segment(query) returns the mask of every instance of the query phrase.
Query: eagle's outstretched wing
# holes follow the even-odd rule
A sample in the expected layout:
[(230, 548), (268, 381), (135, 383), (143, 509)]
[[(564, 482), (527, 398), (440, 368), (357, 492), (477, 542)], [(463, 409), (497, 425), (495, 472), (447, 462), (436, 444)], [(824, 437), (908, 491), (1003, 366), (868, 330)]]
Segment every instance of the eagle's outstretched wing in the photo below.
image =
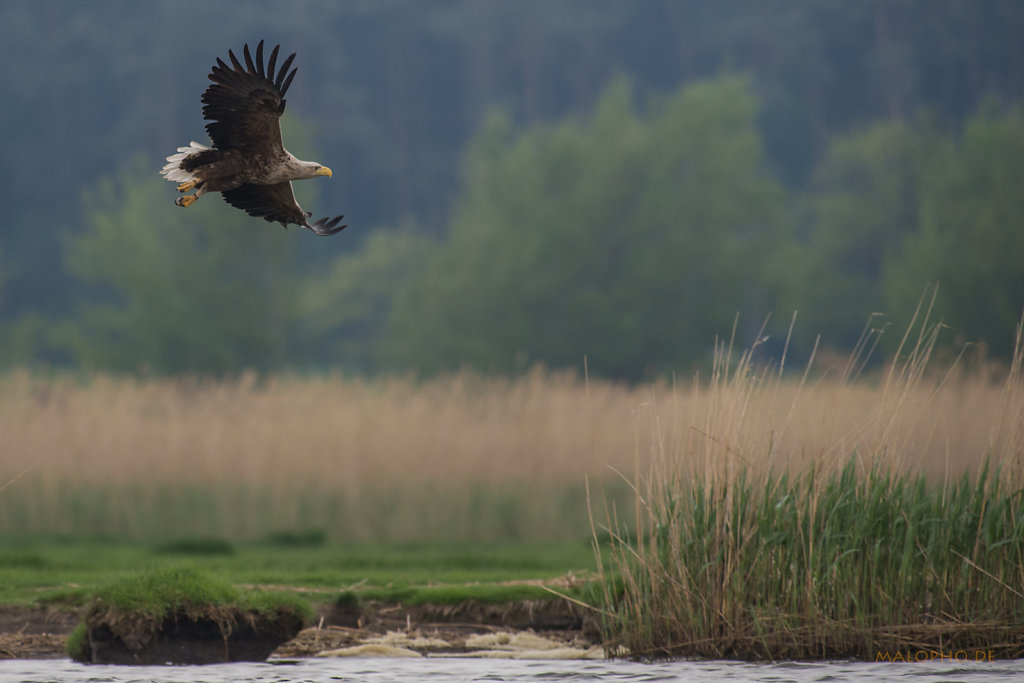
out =
[(222, 150), (231, 149), (259, 152), (283, 150), (279, 119), (285, 108), (285, 95), (298, 69), (288, 71), (295, 56), (291, 54), (275, 72), (279, 46), (274, 47), (265, 68), (263, 61), (263, 40), (257, 46), (254, 62), (247, 44), (243, 48), (244, 67), (229, 49), (230, 67), (219, 58), (208, 77), (214, 84), (210, 84), (202, 96), (204, 118), (209, 121), (206, 129), (215, 147)]
[(233, 206), (246, 211), (249, 215), (263, 218), (268, 221), (278, 221), (284, 225), (295, 224), (311, 229), (319, 235), (326, 236), (339, 232), (347, 226), (343, 225), (338, 226), (343, 216), (331, 218), (325, 217), (313, 223), (308, 223), (311, 212), (304, 212), (295, 199), (291, 184), (287, 181), (271, 185), (258, 185), (247, 183), (222, 193), (224, 199)]

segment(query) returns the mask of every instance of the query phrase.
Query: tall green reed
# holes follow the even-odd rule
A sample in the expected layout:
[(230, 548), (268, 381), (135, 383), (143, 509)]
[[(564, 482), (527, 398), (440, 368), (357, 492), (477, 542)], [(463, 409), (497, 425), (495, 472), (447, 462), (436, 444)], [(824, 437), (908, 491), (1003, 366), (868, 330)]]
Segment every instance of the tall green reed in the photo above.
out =
[[(780, 434), (756, 417), (779, 409), (773, 402), (779, 374), (753, 364), (753, 350), (733, 361), (731, 347), (720, 346), (707, 392), (708, 406), (703, 422), (687, 431), (659, 421), (651, 428), (663, 434), (649, 472), (634, 479), (638, 508), (635, 527), (610, 515), (604, 520), (611, 540), (609, 565), (600, 567), (605, 584), (603, 625), (607, 642), (637, 657), (688, 656), (764, 659), (839, 657), (873, 658), (905, 648), (987, 648), (1000, 656), (1021, 656), (1024, 646), (1024, 506), (1020, 460), (1022, 443), (1007, 416), (1019, 412), (1020, 347), (1007, 383), (1005, 410), (993, 429), (987, 452), (978, 452), (978, 469), (937, 478), (913, 471), (904, 458), (908, 395), (920, 396), (920, 383), (933, 382), (938, 392), (945, 379), (932, 380), (926, 371), (939, 326), (923, 331), (905, 354), (903, 344), (881, 379), (880, 406), (871, 425), (859, 425), (841, 446), (823, 442), (798, 470), (779, 449)], [(800, 409), (790, 406), (788, 420)]]

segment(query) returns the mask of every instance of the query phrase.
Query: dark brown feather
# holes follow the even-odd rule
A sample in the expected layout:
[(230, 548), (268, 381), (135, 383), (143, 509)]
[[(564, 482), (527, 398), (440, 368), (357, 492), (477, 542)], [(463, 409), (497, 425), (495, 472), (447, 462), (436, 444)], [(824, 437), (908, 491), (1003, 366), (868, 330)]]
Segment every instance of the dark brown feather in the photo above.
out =
[(326, 217), (312, 223), (308, 219), (313, 214), (302, 210), (294, 197), (293, 190), (290, 181), (269, 185), (244, 184), (236, 188), (222, 192), (223, 198), (231, 205), (245, 211), (251, 216), (263, 218), (268, 221), (277, 221), (284, 225), (295, 224), (305, 227), (322, 236), (334, 235), (344, 229), (347, 225), (340, 225), (343, 215), (332, 218)]
[(263, 218), (268, 221), (277, 221), (283, 224), (293, 223), (304, 226), (309, 215), (304, 212), (295, 199), (290, 182), (282, 182), (271, 185), (258, 185), (246, 183), (234, 189), (222, 192), (222, 196), (230, 205), (243, 210), (252, 216)]
[[(288, 70), (295, 55), (291, 55), (275, 74), (273, 68), (263, 69), (263, 40), (256, 49), (257, 67), (246, 43), (243, 49), (244, 66), (229, 49), (230, 67), (219, 57), (208, 78), (214, 82), (207, 88), (202, 97), (204, 118), (209, 121), (205, 128), (217, 149), (240, 149), (251, 155), (271, 157), (283, 154), (279, 119), (285, 108), (284, 95), (298, 69)], [(276, 60), (279, 46), (275, 46), (271, 56), (271, 67)]]

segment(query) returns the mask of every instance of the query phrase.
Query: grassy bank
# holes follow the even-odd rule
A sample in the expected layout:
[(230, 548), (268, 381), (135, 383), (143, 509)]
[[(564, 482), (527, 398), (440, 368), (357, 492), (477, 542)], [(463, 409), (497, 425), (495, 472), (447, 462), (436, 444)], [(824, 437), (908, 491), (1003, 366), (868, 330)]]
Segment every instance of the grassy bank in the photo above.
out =
[[(652, 422), (650, 429), (659, 436), (648, 467), (636, 476), (636, 524), (626, 524), (613, 515), (597, 521), (612, 534), (612, 560), (604, 566), (606, 639), (637, 657), (686, 656), (753, 659), (838, 658), (891, 659), (911, 650), (985, 652), (997, 657), (1024, 657), (1024, 385), (1021, 381), (1022, 350), (984, 413), (974, 413), (971, 403), (981, 391), (953, 369), (929, 370), (935, 328), (925, 329), (871, 385), (876, 409), (856, 417), (841, 411), (864, 385), (844, 382), (828, 386), (806, 382), (788, 393), (775, 372), (754, 366), (751, 352), (736, 359), (722, 347), (709, 385), (700, 391), (708, 402), (703, 422), (674, 424), (670, 414)], [(791, 429), (819, 423), (822, 437), (794, 449)], [(967, 425), (960, 411), (972, 413)]]
[[(245, 656), (247, 643), (237, 644), (231, 649), (243, 651), (230, 659), (265, 659), (273, 649), (296, 635), (312, 614), (307, 603), (288, 592), (240, 591), (228, 583), (191, 568), (165, 568), (135, 574), (108, 582), (96, 590), (79, 626), (68, 637), (65, 650), (75, 660), (84, 662), (149, 663), (164, 664), (168, 655), (177, 663), (186, 663), (227, 660), (230, 641), (242, 632), (246, 641), (256, 641), (256, 656)], [(184, 636), (190, 639), (191, 647), (182, 648), (165, 640)], [(198, 656), (188, 651), (199, 644), (207, 650), (212, 643), (214, 652), (204, 652)], [(164, 630), (174, 633), (164, 637)], [(156, 653), (149, 651), (162, 645)]]
[(146, 543), (53, 536), (0, 536), (0, 605), (31, 605), (36, 604), (80, 606), (97, 590), (109, 582), (154, 569), (183, 570), (198, 568), (236, 587), (258, 587), (289, 590), (313, 602), (329, 602), (348, 592), (365, 599), (399, 600), (408, 604), (430, 601), (443, 603), (470, 598), (486, 602), (550, 597), (550, 593), (533, 584), (544, 580), (563, 586), (568, 575), (593, 577), (594, 560), (591, 545), (585, 539), (574, 542), (504, 542), (476, 543), (438, 542), (407, 544), (383, 543), (341, 544), (323, 540), (318, 534), (308, 533), (233, 543), (219, 538), (179, 538)]

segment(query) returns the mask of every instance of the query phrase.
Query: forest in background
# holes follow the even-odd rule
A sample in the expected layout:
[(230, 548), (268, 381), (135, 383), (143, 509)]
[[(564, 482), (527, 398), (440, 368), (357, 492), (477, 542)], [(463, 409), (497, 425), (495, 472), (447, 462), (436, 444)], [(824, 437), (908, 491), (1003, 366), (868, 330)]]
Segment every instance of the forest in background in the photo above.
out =
[[(590, 372), (632, 381), (707, 364), (716, 336), (728, 336), (738, 315), (743, 344), (756, 336), (765, 318), (779, 348), (794, 311), (799, 313), (790, 352), (806, 358), (817, 336), (837, 351), (851, 349), (874, 312), (904, 328), (927, 286), (940, 283), (934, 315), (948, 325), (950, 342), (982, 341), (992, 356), (1008, 357), (1024, 304), (1024, 116), (1022, 110), (1024, 6), (1014, 0), (867, 2), (832, 0), (544, 1), (410, 0), (224, 4), (95, 2), (81, 5), (45, 0), (0, 7), (0, 122), (7, 133), (0, 168), (6, 202), (0, 238), (0, 364), (213, 375), (335, 368), (357, 373), (442, 372), (465, 367), (508, 375), (533, 366), (580, 368), (587, 356)], [(209, 196), (185, 212), (173, 205), (174, 188), (156, 175), (166, 156), (191, 139), (206, 141), (199, 100), (213, 59), (261, 38), (299, 56), (283, 129), (289, 150), (332, 167), (334, 179), (298, 183), (299, 201), (319, 216), (345, 213), (349, 229), (328, 241), (252, 219)]]

